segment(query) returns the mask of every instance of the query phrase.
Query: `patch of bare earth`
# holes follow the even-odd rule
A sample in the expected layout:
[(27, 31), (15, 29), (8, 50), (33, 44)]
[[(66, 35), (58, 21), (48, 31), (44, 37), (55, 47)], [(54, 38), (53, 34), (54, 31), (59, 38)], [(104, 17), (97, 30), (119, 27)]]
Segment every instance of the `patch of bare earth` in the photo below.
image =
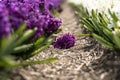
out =
[[(75, 46), (72, 48), (66, 50), (54, 49), (52, 46), (48, 49), (38, 55), (35, 56), (30, 59), (31, 60), (41, 60), (50, 58), (54, 57), (58, 57), (59, 61), (54, 63), (39, 65), (39, 64), (26, 67), (22, 67), (17, 69), (13, 71), (13, 74), (9, 80), (116, 80), (118, 77), (118, 80), (119, 80), (120, 77), (115, 76), (119, 74), (120, 74), (119, 69), (120, 58), (115, 55), (112, 51), (106, 50), (95, 41), (91, 38), (77, 38), (77, 42)], [(61, 18), (63, 22), (62, 29), (63, 30), (59, 35), (67, 33), (77, 34), (83, 32), (83, 28), (82, 30), (80, 23), (79, 25), (79, 19), (75, 16), (74, 11), (68, 4), (64, 5), (64, 11), (61, 13), (59, 17)]]

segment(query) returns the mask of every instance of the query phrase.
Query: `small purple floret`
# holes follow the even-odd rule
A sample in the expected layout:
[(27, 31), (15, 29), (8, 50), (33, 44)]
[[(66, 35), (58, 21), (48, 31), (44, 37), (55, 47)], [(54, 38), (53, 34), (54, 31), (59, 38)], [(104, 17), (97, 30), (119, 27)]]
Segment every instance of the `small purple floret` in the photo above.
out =
[(53, 43), (54, 48), (62, 49), (66, 49), (70, 48), (74, 46), (76, 41), (76, 37), (68, 33), (62, 36), (57, 38), (54, 44)]

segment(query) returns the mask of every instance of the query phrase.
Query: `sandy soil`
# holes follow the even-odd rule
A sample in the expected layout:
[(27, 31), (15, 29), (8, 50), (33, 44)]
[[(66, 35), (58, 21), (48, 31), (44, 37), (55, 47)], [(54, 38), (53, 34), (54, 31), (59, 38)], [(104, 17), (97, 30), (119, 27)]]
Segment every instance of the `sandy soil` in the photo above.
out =
[[(119, 74), (120, 74), (118, 67), (120, 67), (118, 60), (120, 60), (120, 58), (116, 56), (111, 51), (104, 49), (105, 48), (101, 46), (95, 41), (91, 38), (77, 38), (77, 42), (75, 46), (72, 48), (65, 50), (54, 49), (52, 46), (48, 49), (38, 55), (37, 55), (30, 59), (31, 60), (38, 60), (47, 59), (53, 57), (58, 57), (59, 61), (54, 63), (48, 64), (39, 65), (39, 64), (26, 67), (22, 67), (13, 71), (14, 75), (13, 74), (9, 80), (115, 80), (120, 77), (115, 76)], [(71, 6), (65, 5), (64, 6), (64, 10), (60, 15), (59, 17), (62, 19), (63, 23), (62, 27), (61, 27), (63, 30), (59, 35), (69, 32), (69, 33), (76, 34), (80, 33), (84, 30), (83, 29), (79, 27), (81, 26), (79, 23), (79, 18), (76, 17), (74, 13), (74, 10), (69, 7)], [(116, 63), (114, 62), (117, 61)]]

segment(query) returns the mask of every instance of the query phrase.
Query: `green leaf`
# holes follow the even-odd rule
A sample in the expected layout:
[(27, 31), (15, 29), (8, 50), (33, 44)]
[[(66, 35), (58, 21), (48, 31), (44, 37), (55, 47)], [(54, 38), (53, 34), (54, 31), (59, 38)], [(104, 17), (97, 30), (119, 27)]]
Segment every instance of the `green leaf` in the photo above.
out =
[(24, 52), (34, 47), (32, 46), (34, 45), (32, 42), (31, 44), (27, 44), (25, 45), (19, 46), (15, 48), (14, 49), (12, 53), (15, 54), (22, 52)]
[(24, 56), (24, 59), (26, 59), (30, 57), (34, 56), (47, 49), (51, 44), (51, 43), (44, 45), (39, 48), (34, 50), (33, 52), (28, 55)]
[(13, 34), (13, 36), (11, 36), (7, 38), (3, 38), (0, 43), (0, 54), (1, 56), (4, 55), (10, 54), (12, 52), (15, 45), (16, 38)]
[(92, 19), (89, 20), (93, 26), (94, 30), (94, 33), (101, 34), (102, 34), (102, 31), (103, 27), (96, 21), (98, 20)]
[(109, 21), (106, 15), (105, 17), (105, 14), (103, 14), (99, 13), (98, 17), (100, 21), (105, 28), (107, 28), (107, 27), (109, 23)]
[(112, 49), (113, 51), (114, 49), (114, 48), (113, 44), (110, 43), (100, 36), (98, 36), (98, 35), (93, 33), (92, 36), (100, 43), (108, 48)]
[(104, 36), (105, 34), (107, 39), (108, 37), (109, 42), (112, 42), (113, 39), (112, 38), (113, 34), (111, 33), (113, 32), (108, 29), (103, 29)]
[(8, 68), (15, 65), (16, 64), (14, 60), (13, 61), (13, 57), (6, 55), (7, 56), (3, 56), (0, 60), (0, 67), (7, 68)]
[(115, 34), (114, 33), (113, 38), (114, 42), (118, 48), (119, 50), (120, 48), (120, 38)]
[(16, 47), (17, 46), (21, 45), (24, 41), (28, 40), (30, 37), (34, 35), (37, 30), (37, 28), (36, 28), (32, 30), (27, 30), (22, 36), (16, 43)]
[(113, 18), (114, 22), (117, 22), (119, 20), (115, 12), (112, 13), (110, 9), (108, 11), (112, 18)]
[(34, 44), (34, 47), (37, 48), (38, 48), (42, 45), (40, 44), (43, 44), (46, 39), (45, 36), (40, 37)]
[(94, 20), (99, 20), (97, 18), (97, 14), (92, 8), (91, 14), (92, 12), (92, 16)]
[(83, 5), (82, 4), (78, 5), (76, 5), (72, 3), (69, 4), (75, 9), (76, 13), (80, 18), (85, 17), (83, 18), (88, 18), (89, 17), (89, 13), (87, 9), (83, 7)]
[(87, 19), (83, 19), (82, 22), (82, 24), (86, 25), (84, 27), (88, 29), (89, 31), (94, 32), (95, 31), (92, 24), (90, 23), (88, 19), (86, 20)]
[(34, 61), (28, 61), (22, 62), (18, 64), (17, 64), (14, 66), (13, 67), (25, 66), (38, 64), (48, 64), (49, 63), (58, 61), (58, 58), (54, 57), (56, 58), (45, 59), (47, 60)]
[(26, 28), (27, 24), (25, 22), (24, 24), (19, 27), (19, 28), (15, 33), (16, 35), (21, 36), (24, 32), (24, 31)]
[(36, 55), (45, 50), (53, 43), (56, 37), (52, 36), (48, 37), (50, 38), (46, 38), (44, 42), (37, 47), (34, 46), (34, 48), (32, 52), (30, 53), (28, 54), (30, 55), (25, 55), (24, 54), (23, 59), (27, 59), (35, 55)]

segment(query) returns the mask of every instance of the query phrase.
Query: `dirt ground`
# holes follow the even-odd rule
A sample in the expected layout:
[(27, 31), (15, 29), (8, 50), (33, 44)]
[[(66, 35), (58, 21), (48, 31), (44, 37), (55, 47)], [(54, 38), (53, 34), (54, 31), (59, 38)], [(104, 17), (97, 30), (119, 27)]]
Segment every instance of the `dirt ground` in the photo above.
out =
[[(39, 64), (26, 67), (22, 67), (17, 69), (13, 71), (14, 76), (13, 74), (8, 80), (119, 80), (120, 78), (120, 57), (111, 51), (109, 50), (104, 49), (104, 48), (91, 38), (77, 38), (77, 42), (75, 46), (69, 49), (63, 50), (58, 49), (54, 49), (52, 46), (48, 49), (38, 55), (35, 56), (30, 59), (31, 60), (40, 60), (47, 59), (53, 57), (58, 57), (59, 61), (54, 63), (39, 65)], [(83, 30), (79, 22), (79, 18), (74, 14), (75, 11), (68, 5), (67, 4), (63, 6), (64, 8), (63, 12), (60, 14), (59, 18), (61, 18), (63, 22), (62, 29), (63, 31), (58, 35), (60, 35), (70, 32), (68, 33), (77, 34), (83, 32)]]

